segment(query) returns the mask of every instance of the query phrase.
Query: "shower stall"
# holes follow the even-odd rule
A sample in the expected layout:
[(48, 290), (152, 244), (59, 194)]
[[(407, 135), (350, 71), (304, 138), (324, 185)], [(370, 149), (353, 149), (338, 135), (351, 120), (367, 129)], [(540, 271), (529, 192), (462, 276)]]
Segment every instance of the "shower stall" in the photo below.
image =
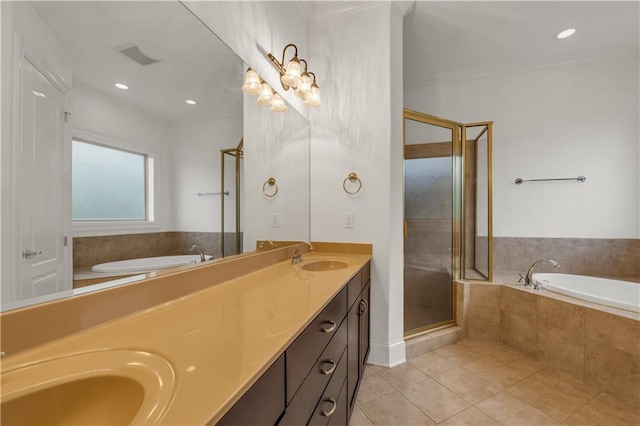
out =
[[(221, 149), (221, 226), (220, 249), (222, 257), (232, 255), (240, 254), (243, 252), (242, 241), (242, 190), (243, 165), (243, 137), (235, 148)], [(233, 194), (233, 203), (225, 203), (225, 195)], [(235, 230), (233, 233), (226, 233), (227, 225), (232, 225)]]
[(404, 237), (404, 336), (411, 337), (433, 329), (455, 323), (455, 307), (454, 280), (461, 278), (487, 280), (491, 279), (491, 190), (490, 186), (491, 166), (491, 122), (464, 124), (405, 109), (404, 114)]

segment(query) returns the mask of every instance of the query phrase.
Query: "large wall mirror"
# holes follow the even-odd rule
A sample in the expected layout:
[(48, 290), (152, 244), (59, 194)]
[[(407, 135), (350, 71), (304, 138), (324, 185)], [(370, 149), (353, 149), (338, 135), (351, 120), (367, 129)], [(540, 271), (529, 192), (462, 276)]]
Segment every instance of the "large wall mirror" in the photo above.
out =
[[(168, 266), (201, 261), (201, 252), (208, 261), (255, 250), (258, 240), (309, 240), (309, 123), (293, 108), (274, 113), (241, 91), (246, 64), (180, 2), (151, 1), (139, 2), (41, 2), (2, 2), (2, 59), (3, 79), (2, 148), (2, 311), (142, 279)], [(158, 258), (155, 264), (116, 264), (112, 263), (141, 258)], [(224, 151), (234, 151), (238, 158), (225, 160)], [(266, 183), (273, 177), (279, 193), (270, 197), (276, 187)], [(5, 100), (5, 88), (11, 88), (10, 101)]]

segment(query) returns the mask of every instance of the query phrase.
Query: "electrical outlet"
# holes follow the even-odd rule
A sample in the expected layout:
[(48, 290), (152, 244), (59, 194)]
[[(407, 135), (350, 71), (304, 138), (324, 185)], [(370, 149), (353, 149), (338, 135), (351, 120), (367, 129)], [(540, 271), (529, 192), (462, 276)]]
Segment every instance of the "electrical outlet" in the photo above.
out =
[(271, 227), (274, 228), (278, 228), (280, 223), (279, 220), (279, 218), (277, 214), (273, 213), (271, 216)]
[(354, 214), (352, 213), (345, 213), (345, 218), (344, 227), (347, 228), (354, 228)]

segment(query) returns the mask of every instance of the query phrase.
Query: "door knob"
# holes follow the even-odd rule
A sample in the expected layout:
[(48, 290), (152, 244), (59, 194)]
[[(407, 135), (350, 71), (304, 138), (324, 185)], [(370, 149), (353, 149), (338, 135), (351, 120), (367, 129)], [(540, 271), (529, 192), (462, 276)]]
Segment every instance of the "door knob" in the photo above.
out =
[(24, 258), (28, 259), (32, 257), (36, 256), (42, 253), (42, 251), (40, 250), (32, 250), (28, 249), (22, 252)]

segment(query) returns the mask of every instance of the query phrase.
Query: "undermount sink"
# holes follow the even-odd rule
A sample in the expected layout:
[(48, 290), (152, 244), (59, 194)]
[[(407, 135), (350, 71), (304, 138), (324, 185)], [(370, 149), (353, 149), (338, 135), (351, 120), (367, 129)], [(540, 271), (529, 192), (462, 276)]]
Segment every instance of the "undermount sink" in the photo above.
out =
[(343, 269), (349, 266), (346, 262), (333, 260), (320, 260), (307, 263), (302, 266), (302, 269), (309, 271), (331, 271)]
[(56, 424), (95, 425), (154, 424), (159, 421), (172, 400), (175, 379), (173, 369), (167, 361), (156, 355), (146, 352), (127, 350), (107, 350), (67, 356), (3, 371), (1, 378), (2, 389), (0, 422), (4, 425), (17, 424)]

